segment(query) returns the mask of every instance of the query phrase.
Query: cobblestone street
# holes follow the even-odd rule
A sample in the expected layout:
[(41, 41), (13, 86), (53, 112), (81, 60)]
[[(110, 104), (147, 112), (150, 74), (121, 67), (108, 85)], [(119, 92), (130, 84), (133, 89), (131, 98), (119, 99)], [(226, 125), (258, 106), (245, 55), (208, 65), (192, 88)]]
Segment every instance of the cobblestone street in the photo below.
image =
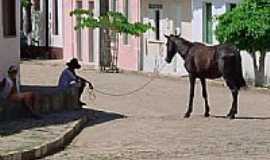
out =
[[(165, 78), (156, 80), (142, 91), (130, 96), (122, 97), (111, 97), (98, 94), (96, 101), (89, 100), (86, 92), (84, 98), (90, 108), (118, 114), (126, 116), (125, 118), (109, 121), (85, 128), (64, 151), (46, 158), (46, 160), (187, 160), (191, 159), (198, 160), (252, 160), (256, 159), (260, 160), (269, 159), (270, 155), (270, 94), (265, 94), (255, 91), (242, 91), (240, 94), (240, 105), (238, 119), (234, 120), (230, 120), (223, 118), (215, 118), (213, 117), (226, 115), (230, 108), (231, 104), (231, 95), (228, 89), (224, 87), (213, 85), (208, 86), (210, 106), (212, 118), (203, 118), (204, 104), (201, 94), (201, 88), (198, 82), (194, 104), (194, 112), (189, 120), (182, 118), (185, 112), (188, 95), (188, 81), (184, 79), (167, 79)], [(94, 86), (99, 89), (109, 92), (116, 93), (120, 93), (135, 89), (143, 85), (150, 78), (141, 75), (129, 74), (110, 74), (98, 73), (92, 70), (83, 69), (79, 74), (93, 82)], [(22, 84), (33, 85), (57, 85), (58, 77), (64, 66), (57, 63), (24, 62), (21, 66), (21, 72)], [(97, 120), (102, 120), (104, 117), (97, 115)]]

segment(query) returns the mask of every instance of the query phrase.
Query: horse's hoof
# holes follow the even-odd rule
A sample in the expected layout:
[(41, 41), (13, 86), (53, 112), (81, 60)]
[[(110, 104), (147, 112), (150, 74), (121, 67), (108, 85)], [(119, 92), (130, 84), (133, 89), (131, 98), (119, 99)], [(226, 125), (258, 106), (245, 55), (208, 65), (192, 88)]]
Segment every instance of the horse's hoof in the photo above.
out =
[(190, 116), (189, 112), (188, 114), (187, 112), (184, 117), (185, 118), (189, 118)]
[(235, 115), (233, 114), (229, 114), (231, 115), (227, 115), (227, 118), (231, 119), (235, 119)]
[(205, 113), (204, 115), (206, 118), (210, 117), (210, 114), (209, 113)]

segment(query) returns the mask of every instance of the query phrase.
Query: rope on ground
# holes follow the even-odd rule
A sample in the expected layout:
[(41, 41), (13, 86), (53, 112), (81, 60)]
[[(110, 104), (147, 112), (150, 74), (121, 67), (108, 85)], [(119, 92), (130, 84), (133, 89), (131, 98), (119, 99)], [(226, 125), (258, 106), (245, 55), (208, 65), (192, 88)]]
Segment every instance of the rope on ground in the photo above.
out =
[(90, 97), (95, 100), (96, 98), (95, 92), (96, 92), (103, 95), (107, 96), (118, 97), (128, 96), (136, 93), (144, 89), (149, 85), (156, 79), (157, 79), (158, 76), (161, 71), (165, 68), (166, 64), (167, 63), (163, 64), (161, 68), (159, 69), (158, 70), (158, 66), (154, 68), (154, 72), (155, 74), (151, 76), (149, 80), (144, 84), (140, 87), (136, 89), (123, 93), (111, 93), (101, 90), (97, 88), (95, 88), (89, 91)]

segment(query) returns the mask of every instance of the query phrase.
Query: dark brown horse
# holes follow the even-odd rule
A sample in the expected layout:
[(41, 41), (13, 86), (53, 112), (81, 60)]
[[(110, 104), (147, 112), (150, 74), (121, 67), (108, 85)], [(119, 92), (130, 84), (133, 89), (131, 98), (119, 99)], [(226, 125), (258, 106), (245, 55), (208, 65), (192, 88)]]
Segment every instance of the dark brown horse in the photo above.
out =
[(167, 54), (166, 60), (169, 64), (177, 52), (178, 52), (185, 62), (185, 67), (189, 74), (190, 86), (190, 91), (189, 104), (188, 109), (185, 115), (185, 118), (189, 118), (193, 110), (193, 106), (194, 90), (196, 79), (200, 79), (202, 87), (202, 94), (205, 101), (205, 117), (209, 117), (209, 111), (210, 111), (208, 102), (206, 84), (206, 79), (214, 79), (218, 78), (223, 77), (227, 85), (230, 89), (232, 93), (233, 101), (230, 111), (227, 116), (233, 119), (239, 110), (237, 109), (238, 103), (238, 94), (241, 87), (245, 87), (246, 83), (243, 77), (242, 73), (241, 58), (239, 50), (232, 45), (228, 44), (224, 44), (213, 46), (207, 46), (201, 43), (194, 43), (190, 42), (179, 36), (172, 35), (168, 36), (164, 35), (167, 39)]

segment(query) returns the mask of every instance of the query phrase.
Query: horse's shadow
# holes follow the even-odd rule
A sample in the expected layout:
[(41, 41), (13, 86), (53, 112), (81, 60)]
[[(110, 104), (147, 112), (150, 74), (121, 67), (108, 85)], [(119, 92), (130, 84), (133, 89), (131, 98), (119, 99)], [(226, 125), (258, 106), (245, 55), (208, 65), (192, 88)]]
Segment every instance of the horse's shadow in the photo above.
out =
[[(263, 117), (255, 116), (251, 117), (247, 116), (241, 116), (237, 117), (236, 115), (235, 119), (240, 120), (270, 120), (270, 117)], [(229, 118), (226, 116), (215, 115), (211, 115), (212, 118), (227, 119)]]

